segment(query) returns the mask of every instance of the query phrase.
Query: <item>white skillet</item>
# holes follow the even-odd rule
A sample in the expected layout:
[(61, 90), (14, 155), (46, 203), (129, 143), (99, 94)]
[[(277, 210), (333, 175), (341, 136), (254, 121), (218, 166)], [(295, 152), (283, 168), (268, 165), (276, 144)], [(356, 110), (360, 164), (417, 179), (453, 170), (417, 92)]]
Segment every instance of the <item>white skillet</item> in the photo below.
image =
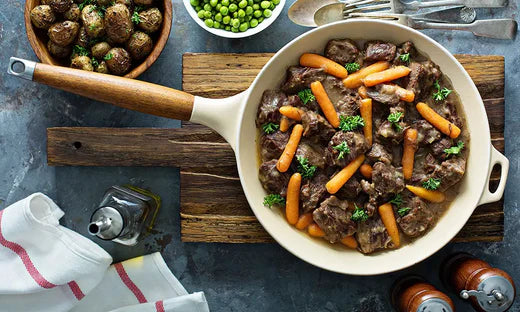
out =
[[(130, 109), (176, 119), (188, 120), (209, 126), (222, 135), (230, 144), (235, 152), (241, 183), (248, 201), (254, 213), (263, 226), (276, 241), (296, 256), (316, 266), (335, 272), (357, 275), (372, 275), (390, 272), (402, 269), (424, 260), (444, 246), (459, 232), (478, 205), (498, 201), (502, 197), (506, 183), (509, 164), (508, 160), (491, 145), (489, 126), (483, 102), (476, 87), (460, 63), (438, 43), (417, 31), (391, 22), (368, 20), (354, 20), (334, 23), (308, 32), (295, 39), (282, 48), (263, 68), (249, 89), (230, 98), (216, 100), (193, 96), (183, 92), (140, 81), (60, 67), (55, 67), (24, 60), (12, 58), (9, 68), (10, 73), (61, 89)], [(288, 225), (279, 212), (266, 208), (261, 204), (266, 193), (258, 180), (257, 150), (255, 120), (258, 105), (264, 90), (276, 88), (284, 78), (287, 67), (298, 63), (299, 56), (305, 52), (322, 52), (328, 40), (333, 38), (345, 38), (369, 40), (382, 40), (398, 43), (411, 40), (419, 50), (440, 66), (443, 73), (448, 76), (461, 99), (464, 108), (470, 135), (469, 154), (466, 172), (458, 195), (446, 213), (427, 234), (398, 249), (367, 255), (338, 246), (333, 246), (319, 239), (314, 239)], [(488, 191), (491, 170), (496, 163), (502, 167), (501, 178), (498, 188), (494, 193)], [(13, 72), (13, 68), (21, 63), (24, 68)]]

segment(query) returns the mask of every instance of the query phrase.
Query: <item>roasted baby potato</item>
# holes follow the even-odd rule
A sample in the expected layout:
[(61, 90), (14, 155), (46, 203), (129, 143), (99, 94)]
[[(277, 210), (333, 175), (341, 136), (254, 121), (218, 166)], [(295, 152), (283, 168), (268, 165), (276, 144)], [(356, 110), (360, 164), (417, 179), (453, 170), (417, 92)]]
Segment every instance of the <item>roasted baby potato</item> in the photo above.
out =
[(61, 13), (63, 13), (70, 9), (71, 6), (73, 2), (72, 0), (49, 0), (48, 3), (52, 9), (56, 12)]
[(87, 56), (76, 56), (76, 57), (72, 59), (71, 66), (73, 68), (85, 70), (89, 71), (93, 71), (94, 69), (92, 63), (91, 58)]
[(156, 31), (161, 27), (162, 21), (162, 14), (159, 10), (158, 8), (150, 8), (139, 13), (139, 20), (138, 27), (148, 33), (152, 33)]
[(51, 55), (55, 56), (59, 58), (65, 58), (69, 56), (71, 52), (71, 46), (60, 46), (54, 43), (53, 41), (49, 40), (47, 44), (47, 47)]
[(38, 5), (31, 10), (30, 16), (32, 24), (36, 27), (42, 29), (49, 29), (50, 26), (55, 22), (56, 18), (55, 14), (54, 13), (49, 5)]
[(69, 9), (63, 13), (63, 17), (67, 20), (74, 21), (76, 22), (80, 19), (81, 15), (81, 11), (78, 6), (77, 4), (73, 3)]
[(140, 31), (136, 31), (127, 42), (126, 47), (133, 59), (138, 60), (142, 59), (149, 55), (153, 47), (153, 43), (151, 37), (145, 33)]
[(113, 48), (105, 55), (104, 59), (110, 72), (116, 75), (123, 75), (127, 73), (130, 68), (131, 64), (131, 58), (129, 54), (125, 49), (121, 48)]
[(104, 20), (106, 31), (107, 36), (110, 41), (114, 43), (124, 43), (129, 39), (133, 32), (133, 23), (132, 23), (129, 9), (123, 4), (116, 4), (106, 9)]
[(99, 73), (101, 73), (108, 74), (109, 72), (107, 65), (105, 61), (100, 61), (96, 67), (95, 66), (95, 71)]
[(101, 42), (94, 44), (91, 49), (92, 55), (97, 59), (103, 59), (103, 58), (111, 48), (111, 46), (106, 42)]
[(81, 18), (83, 25), (83, 27), (87, 33), (90, 38), (96, 38), (104, 35), (105, 31), (104, 21), (103, 14), (95, 5), (86, 5), (81, 12)]
[(53, 24), (48, 30), (48, 35), (51, 41), (60, 46), (67, 46), (71, 44), (76, 38), (78, 34), (80, 26), (77, 22), (67, 21), (57, 23)]

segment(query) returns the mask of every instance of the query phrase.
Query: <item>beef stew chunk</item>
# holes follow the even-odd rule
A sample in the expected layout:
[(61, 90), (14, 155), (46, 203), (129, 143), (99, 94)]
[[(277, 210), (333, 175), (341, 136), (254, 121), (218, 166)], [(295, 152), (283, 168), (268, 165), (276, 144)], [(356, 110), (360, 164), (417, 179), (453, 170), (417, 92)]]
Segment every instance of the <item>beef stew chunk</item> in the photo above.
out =
[(365, 61), (369, 62), (384, 61), (393, 61), (395, 57), (397, 48), (394, 44), (385, 42), (368, 42), (366, 46)]
[(424, 201), (417, 197), (414, 197), (405, 202), (406, 207), (410, 208), (409, 212), (404, 216), (397, 219), (397, 223), (404, 234), (410, 237), (416, 237), (422, 235), (429, 227), (433, 221), (433, 213), (429, 209), (427, 205)]
[(330, 59), (340, 64), (344, 65), (348, 63), (354, 62), (357, 58), (360, 52), (355, 42), (349, 39), (333, 39), (328, 42), (325, 48), (325, 56)]
[[(324, 56), (342, 66), (355, 62), (363, 68), (379, 61), (389, 62), (390, 66), (407, 66), (411, 72), (402, 78), (362, 88), (346, 88), (343, 80), (325, 72), (323, 68), (311, 68), (298, 65), (289, 67), (284, 82), (276, 89), (265, 91), (258, 108), (256, 126), (260, 133), (258, 140), (260, 160), (259, 179), (266, 193), (286, 197), (289, 178), (299, 171), (302, 179), (299, 194), (299, 214), (312, 214), (313, 222), (325, 233), (324, 238), (331, 243), (339, 243), (347, 236), (355, 237), (360, 253), (371, 253), (382, 249), (399, 247), (394, 244), (379, 215), (378, 207), (391, 201), (394, 211), (394, 216), (404, 243), (425, 233), (434, 226), (455, 196), (465, 172), (469, 136), (457, 93), (451, 91), (441, 97), (434, 96), (440, 87), (452, 89), (449, 79), (443, 75), (438, 66), (416, 50), (412, 42), (396, 44), (390, 42), (372, 41), (366, 43), (363, 50), (358, 49), (361, 45), (347, 38), (329, 40), (324, 50)], [(443, 133), (419, 113), (415, 105), (423, 101), (441, 116), (462, 129), (461, 135), (454, 140)], [(417, 130), (412, 176), (405, 181), (402, 168), (403, 164), (404, 137), (409, 128)], [(290, 165), (281, 172), (277, 169), (277, 163), (287, 145), (296, 123), (304, 127), (293, 156), (289, 156)], [(338, 128), (332, 127), (338, 120), (331, 120), (331, 108), (318, 103), (309, 87), (315, 81), (320, 81), (341, 122)], [(406, 189), (406, 185), (435, 189), (445, 194), (447, 200), (442, 203), (431, 203)], [(365, 133), (367, 123), (365, 112), (361, 113), (360, 104), (364, 98), (371, 98), (372, 140), (370, 144)], [(283, 106), (299, 107), (301, 117), (293, 120), (280, 114), (279, 109)], [(362, 175), (358, 167), (360, 162), (372, 166), (371, 176), (364, 169)], [(413, 92), (413, 102), (409, 96), (404, 102), (402, 88)], [(462, 152), (448, 153), (444, 151), (452, 147), (459, 148), (465, 143)], [(342, 171), (346, 179), (336, 179)]]
[(356, 223), (351, 220), (352, 213), (349, 210), (349, 205), (348, 201), (338, 199), (336, 196), (332, 195), (321, 203), (319, 207), (313, 213), (313, 219), (324, 232), (326, 239), (333, 243), (337, 242), (346, 236), (354, 234), (356, 230)]

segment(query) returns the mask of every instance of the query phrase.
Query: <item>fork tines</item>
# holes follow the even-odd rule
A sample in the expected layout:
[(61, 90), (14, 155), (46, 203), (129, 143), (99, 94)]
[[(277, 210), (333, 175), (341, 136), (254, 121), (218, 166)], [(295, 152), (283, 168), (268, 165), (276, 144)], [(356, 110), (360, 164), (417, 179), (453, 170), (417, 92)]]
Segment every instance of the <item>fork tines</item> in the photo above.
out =
[(351, 13), (364, 13), (380, 11), (386, 11), (392, 9), (392, 4), (390, 0), (355, 0), (346, 2), (345, 9), (344, 7), (343, 13), (347, 15)]

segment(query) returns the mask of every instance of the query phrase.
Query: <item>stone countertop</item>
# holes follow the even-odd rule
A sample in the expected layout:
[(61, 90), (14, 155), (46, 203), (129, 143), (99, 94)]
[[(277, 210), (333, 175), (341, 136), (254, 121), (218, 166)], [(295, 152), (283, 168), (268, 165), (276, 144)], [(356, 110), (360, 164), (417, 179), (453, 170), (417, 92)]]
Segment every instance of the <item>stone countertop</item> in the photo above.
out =
[[(67, 167), (47, 167), (46, 162), (46, 128), (56, 126), (157, 127), (178, 127), (179, 122), (128, 111), (9, 76), (5, 73), (9, 57), (14, 56), (37, 60), (25, 36), (23, 20), (23, 0), (7, 0), (0, 14), (0, 58), (5, 67), (0, 72), (0, 173), (0, 209), (34, 192), (41, 191), (54, 198), (66, 213), (62, 220), (63, 224), (84, 234), (91, 213), (107, 188), (114, 184), (130, 183), (151, 188), (163, 198), (163, 205), (155, 233), (135, 247), (130, 248), (96, 240), (112, 254), (117, 261), (159, 250), (174, 273), (190, 292), (204, 290), (212, 311), (390, 311), (388, 291), (393, 281), (402, 274), (413, 273), (422, 275), (443, 290), (438, 277), (438, 267), (445, 256), (454, 251), (467, 251), (510, 273), (520, 286), (520, 211), (518, 204), (520, 194), (514, 187), (519, 184), (518, 161), (520, 154), (520, 123), (520, 112), (514, 107), (520, 95), (520, 39), (505, 41), (474, 37), (471, 33), (443, 31), (424, 31), (430, 36), (441, 43), (453, 53), (486, 54), (504, 55), (506, 63), (505, 113), (506, 123), (505, 132), (506, 154), (510, 161), (509, 179), (505, 197), (505, 240), (498, 243), (468, 243), (450, 244), (428, 259), (404, 271), (373, 277), (346, 276), (318, 269), (298, 259), (276, 244), (224, 244), (182, 243), (180, 239), (179, 218), (179, 170), (175, 168)], [(180, 0), (174, 0), (173, 25), (169, 41), (159, 59), (140, 79), (174, 88), (181, 88), (181, 58), (183, 52), (273, 52), (308, 29), (292, 24), (287, 17), (287, 10), (292, 2), (287, 3), (283, 13), (267, 30), (250, 38), (235, 40), (216, 37), (200, 28), (188, 15)], [(495, 17), (515, 17), (520, 0), (511, 0), (507, 8), (494, 10), (478, 9), (478, 18)], [(456, 298), (457, 311), (471, 311), (470, 307)], [(520, 311), (519, 299), (510, 311)]]

